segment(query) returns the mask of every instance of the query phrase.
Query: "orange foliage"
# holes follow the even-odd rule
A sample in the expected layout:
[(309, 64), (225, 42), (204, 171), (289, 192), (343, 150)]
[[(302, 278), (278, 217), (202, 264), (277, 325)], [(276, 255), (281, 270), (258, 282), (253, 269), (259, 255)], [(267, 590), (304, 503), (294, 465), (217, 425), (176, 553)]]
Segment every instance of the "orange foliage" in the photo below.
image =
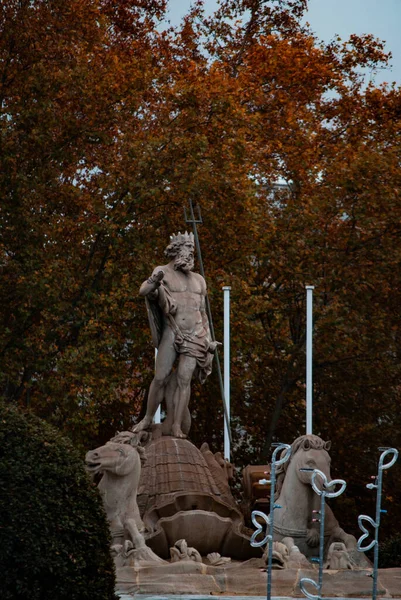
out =
[[(206, 20), (198, 2), (177, 29), (164, 29), (158, 22), (165, 14), (166, 2), (125, 0), (9, 1), (1, 7), (0, 69), (1, 309), (1, 389), (6, 399), (31, 405), (35, 411), (69, 432), (77, 443), (102, 442), (116, 429), (129, 426), (138, 412), (153, 371), (153, 355), (143, 302), (136, 297), (140, 284), (160, 261), (169, 233), (184, 227), (182, 210), (190, 198), (201, 203), (204, 222), (200, 237), (218, 335), (222, 339), (221, 284), (232, 285), (232, 397), (236, 462), (260, 461), (273, 438), (288, 442), (304, 430), (305, 284), (315, 284), (315, 432), (332, 439), (338, 475), (356, 480), (351, 492), (359, 499), (365, 470), (373, 468), (377, 445), (400, 444), (400, 275), (401, 253), (400, 150), (401, 96), (398, 87), (365, 85), (361, 70), (385, 67), (388, 58), (381, 43), (368, 35), (322, 45), (300, 21), (306, 3), (302, 0), (224, 0), (216, 14)], [(222, 416), (216, 379), (211, 378), (204, 388), (194, 390), (192, 437), (219, 446), (222, 438)], [(271, 191), (278, 180), (288, 186)]]

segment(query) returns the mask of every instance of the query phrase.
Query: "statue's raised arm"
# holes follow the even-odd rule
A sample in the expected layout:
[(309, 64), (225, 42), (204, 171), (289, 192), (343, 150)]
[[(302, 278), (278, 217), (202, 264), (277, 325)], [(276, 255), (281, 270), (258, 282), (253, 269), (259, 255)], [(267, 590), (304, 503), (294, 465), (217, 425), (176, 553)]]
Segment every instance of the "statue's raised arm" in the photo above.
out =
[(146, 296), (157, 291), (160, 286), (161, 282), (164, 277), (164, 272), (161, 267), (157, 267), (153, 272), (150, 278), (147, 279), (141, 286), (139, 292), (140, 296)]

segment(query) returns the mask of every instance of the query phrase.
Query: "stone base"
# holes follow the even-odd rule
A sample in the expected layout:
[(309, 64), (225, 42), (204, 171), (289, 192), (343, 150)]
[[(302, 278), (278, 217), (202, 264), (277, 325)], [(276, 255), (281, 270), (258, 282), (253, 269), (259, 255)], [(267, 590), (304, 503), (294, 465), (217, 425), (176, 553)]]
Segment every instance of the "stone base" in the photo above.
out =
[[(160, 565), (152, 563), (144, 563), (139, 567), (121, 567), (117, 569), (117, 591), (130, 594), (161, 595), (177, 595), (182, 594), (195, 595), (266, 596), (267, 574), (261, 567), (261, 559), (251, 559), (244, 562), (233, 562), (221, 567), (215, 567), (201, 563), (188, 562), (184, 561)], [(322, 595), (327, 598), (358, 598), (371, 597), (372, 587), (371, 569), (363, 569), (352, 571), (324, 571)], [(299, 580), (305, 576), (317, 580), (317, 570), (288, 569), (273, 571), (272, 596), (304, 597), (299, 587)], [(401, 568), (397, 569), (383, 569), (379, 571), (378, 586), (378, 596), (389, 598), (401, 598)], [(311, 587), (312, 594), (317, 592)]]

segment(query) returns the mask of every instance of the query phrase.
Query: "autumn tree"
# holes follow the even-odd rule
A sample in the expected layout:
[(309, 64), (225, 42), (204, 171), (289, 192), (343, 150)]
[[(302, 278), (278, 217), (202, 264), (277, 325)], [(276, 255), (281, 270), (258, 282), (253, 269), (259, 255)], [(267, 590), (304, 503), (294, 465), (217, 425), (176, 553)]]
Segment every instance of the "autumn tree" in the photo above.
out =
[[(374, 69), (387, 64), (382, 44), (371, 37), (352, 36), (348, 42), (334, 41), (325, 47), (292, 20), (294, 13), (272, 19), (268, 3), (247, 3), (251, 20), (226, 34), (224, 45), (214, 45), (215, 52), (225, 60), (242, 87), (241, 101), (248, 107), (251, 162), (248, 169), (258, 187), (256, 193), (264, 209), (258, 214), (253, 250), (237, 283), (237, 311), (233, 325), (241, 340), (236, 344), (235, 373), (243, 382), (236, 400), (240, 449), (255, 460), (268, 456), (271, 440), (290, 440), (305, 431), (305, 284), (316, 285), (314, 387), (315, 432), (335, 441), (333, 455), (339, 473), (351, 481), (351, 495), (355, 502), (352, 518), (367, 499), (363, 484), (375, 469), (379, 446), (400, 444), (400, 426), (397, 407), (399, 399), (399, 311), (393, 301), (399, 293), (400, 231), (399, 165), (400, 161), (400, 90), (393, 86), (376, 89), (373, 84), (366, 86), (360, 68)], [(246, 3), (227, 2), (232, 16)], [(277, 180), (286, 182), (284, 189), (272, 191)], [(400, 478), (392, 473), (392, 483)], [(387, 498), (394, 503), (394, 492)], [(225, 28), (224, 18), (217, 22)]]
[[(176, 29), (165, 23), (167, 4), (162, 0), (81, 0), (9, 1), (1, 7), (0, 71), (1, 113), (0, 191), (1, 195), (1, 390), (8, 401), (24, 404), (63, 429), (81, 446), (104, 441), (117, 429), (131, 426), (146, 395), (153, 371), (153, 354), (144, 307), (136, 292), (155, 264), (160, 264), (169, 234), (185, 227), (182, 210), (190, 198), (202, 206), (201, 244), (218, 339), (222, 339), (221, 285), (232, 285), (232, 402), (235, 460), (238, 465), (267, 459), (271, 440), (290, 441), (305, 430), (305, 284), (315, 284), (314, 430), (332, 441), (336, 473), (353, 481), (351, 497), (362, 506), (364, 474), (374, 466), (378, 446), (399, 444), (400, 316), (400, 90), (396, 87), (367, 85), (362, 71), (385, 67), (389, 58), (381, 42), (368, 35), (322, 44), (302, 21), (307, 2), (300, 0), (223, 0), (215, 14), (206, 19), (201, 2), (196, 3)], [(207, 439), (217, 450), (222, 441), (222, 412), (216, 376), (212, 376), (203, 388), (194, 388), (191, 407), (194, 417), (191, 438), (197, 443)]]

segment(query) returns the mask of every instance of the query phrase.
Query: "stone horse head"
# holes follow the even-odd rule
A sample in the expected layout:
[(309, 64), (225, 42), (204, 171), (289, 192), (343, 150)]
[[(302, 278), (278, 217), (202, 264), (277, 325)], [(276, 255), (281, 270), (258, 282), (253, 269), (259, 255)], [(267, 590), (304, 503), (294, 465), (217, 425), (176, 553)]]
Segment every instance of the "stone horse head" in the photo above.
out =
[(86, 468), (90, 474), (102, 473), (102, 478), (98, 487), (100, 492), (113, 537), (120, 542), (127, 537), (127, 523), (134, 522), (139, 530), (143, 532), (144, 528), (137, 504), (137, 494), (141, 470), (141, 462), (144, 450), (140, 446), (142, 434), (135, 434), (131, 432), (123, 432), (118, 434), (103, 446), (90, 451), (86, 455)]
[[(319, 508), (319, 497), (313, 490), (311, 485), (312, 475), (312, 470), (317, 469), (323, 472), (329, 482), (331, 481), (330, 464), (331, 460), (328, 451), (331, 446), (330, 442), (326, 442), (316, 435), (305, 435), (296, 439), (291, 446), (291, 455), (289, 461), (278, 467), (277, 472), (277, 504), (282, 508), (275, 510), (274, 525), (274, 539), (280, 540), (287, 536), (294, 538), (296, 545), (300, 547), (302, 553), (308, 556), (308, 549), (317, 547), (319, 540), (319, 533), (318, 526), (312, 522), (313, 511)], [(312, 469), (306, 472), (300, 469)]]
[(119, 476), (124, 476), (131, 472), (136, 467), (138, 455), (142, 462), (144, 459), (144, 450), (141, 446), (143, 437), (147, 435), (145, 431), (138, 434), (128, 431), (120, 432), (103, 446), (91, 451), (87, 452), (85, 460), (87, 469), (90, 474), (103, 473), (107, 471)]
[[(330, 469), (331, 460), (329, 454), (331, 443), (326, 442), (316, 435), (305, 435), (296, 439), (291, 446), (290, 460), (277, 468), (277, 503), (280, 507), (275, 511), (274, 520), (274, 539), (280, 541), (286, 536), (292, 537), (302, 553), (308, 557), (317, 556), (318, 550), (320, 524), (313, 520), (315, 511), (320, 510), (320, 496), (313, 491), (312, 484), (312, 471), (302, 471), (301, 469), (318, 469), (324, 474), (328, 482), (332, 481)], [(346, 548), (358, 561), (355, 538), (343, 531), (330, 508), (327, 504), (324, 535), (326, 552), (332, 542), (341, 542), (345, 544)], [(317, 477), (315, 483), (317, 487), (323, 485), (321, 478)]]
[(86, 463), (87, 469), (91, 474), (102, 473), (102, 478), (98, 486), (109, 523), (113, 542), (113, 549), (116, 554), (115, 561), (121, 566), (126, 564), (130, 565), (142, 560), (160, 563), (164, 562), (146, 545), (143, 533), (145, 527), (141, 518), (137, 501), (137, 495), (141, 471), (141, 463), (144, 459), (144, 450), (140, 445), (149, 435), (145, 432), (135, 433), (126, 431), (118, 434), (103, 446), (88, 452), (86, 456)]
[(302, 472), (301, 469), (318, 469), (324, 473), (328, 481), (331, 481), (330, 467), (331, 459), (328, 453), (331, 447), (331, 442), (322, 440), (319, 436), (313, 435), (304, 435), (297, 438), (291, 445), (291, 451), (290, 460), (279, 467), (276, 472), (277, 478), (277, 483), (276, 492), (278, 497), (282, 490), (285, 481), (287, 486), (295, 485), (297, 488), (298, 482), (311, 487), (311, 482), (312, 472)]
[(86, 455), (86, 467), (88, 472), (93, 475), (100, 473), (104, 474), (107, 472), (120, 477), (124, 477), (133, 471), (137, 465), (138, 459), (138, 453), (133, 447), (127, 444), (116, 443), (109, 441), (105, 445), (88, 452)]

